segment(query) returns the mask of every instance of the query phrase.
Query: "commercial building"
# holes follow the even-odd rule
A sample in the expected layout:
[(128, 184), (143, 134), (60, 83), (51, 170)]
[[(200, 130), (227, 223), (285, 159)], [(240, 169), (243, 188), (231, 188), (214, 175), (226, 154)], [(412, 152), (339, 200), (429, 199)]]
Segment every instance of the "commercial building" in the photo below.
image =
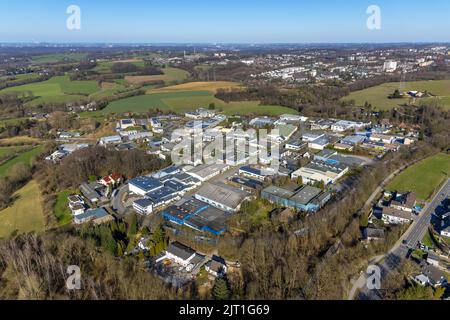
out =
[(303, 141), (300, 139), (295, 139), (286, 143), (285, 147), (287, 150), (296, 151), (300, 151), (308, 146), (308, 143)]
[(291, 177), (293, 180), (298, 179), (300, 176), (305, 184), (312, 184), (318, 182), (322, 182), (326, 185), (334, 184), (341, 178), (349, 171), (349, 167), (345, 165), (339, 164), (331, 164), (324, 162), (315, 160), (309, 164), (292, 173)]
[(151, 199), (144, 198), (143, 199), (139, 199), (133, 202), (133, 209), (140, 214), (144, 215), (148, 215), (152, 213), (153, 211), (153, 201), (149, 200)]
[(136, 126), (136, 122), (135, 119), (123, 119), (119, 121), (119, 126), (118, 126), (120, 130), (125, 130), (131, 127), (135, 127)]
[(239, 169), (239, 174), (248, 177), (257, 179), (263, 181), (268, 177), (273, 176), (275, 172), (273, 170), (265, 169), (260, 169), (249, 166), (244, 166)]
[(261, 197), (275, 204), (295, 209), (300, 211), (313, 213), (316, 212), (326, 204), (331, 198), (331, 194), (320, 189), (309, 186), (304, 186), (296, 191), (292, 191), (274, 186), (270, 186), (261, 191)]
[(154, 178), (145, 176), (140, 176), (142, 177), (137, 177), (129, 181), (129, 191), (137, 195), (144, 196), (148, 193), (155, 191), (163, 187), (163, 184), (158, 180)]
[(119, 135), (115, 135), (117, 136), (112, 136), (102, 137), (99, 142), (100, 144), (100, 145), (104, 146), (116, 144), (122, 143), (122, 137)]
[(191, 176), (203, 182), (207, 181), (229, 169), (229, 165), (220, 163), (218, 164), (206, 164), (200, 165), (189, 170), (186, 173)]
[(366, 139), (366, 137), (365, 136), (355, 135), (350, 135), (352, 136), (347, 136), (340, 141), (340, 143), (348, 145), (355, 146), (359, 145), (365, 141)]
[(308, 147), (311, 149), (318, 150), (324, 150), (329, 144), (330, 146), (330, 139), (326, 136), (324, 135), (308, 143)]
[(176, 205), (171, 206), (164, 210), (163, 209), (162, 215), (164, 219), (173, 223), (186, 226), (198, 231), (211, 233), (217, 235), (223, 234), (226, 230), (226, 221), (229, 215), (229, 214), (195, 198), (192, 198), (182, 201)]
[(250, 195), (246, 192), (241, 190), (224, 184), (215, 184), (207, 183), (195, 194), (195, 198), (199, 200), (207, 203), (221, 210), (229, 212), (237, 212), (240, 208), (242, 202), (246, 200)]

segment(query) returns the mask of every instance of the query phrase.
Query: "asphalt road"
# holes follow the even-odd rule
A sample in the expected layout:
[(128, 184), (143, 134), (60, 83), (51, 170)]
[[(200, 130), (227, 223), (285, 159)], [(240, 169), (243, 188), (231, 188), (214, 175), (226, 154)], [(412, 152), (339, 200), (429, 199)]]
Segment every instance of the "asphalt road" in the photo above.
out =
[[(431, 217), (444, 200), (450, 196), (450, 178), (435, 196), (431, 202), (425, 207), (419, 218), (415, 221), (390, 252), (384, 257), (384, 261), (380, 264), (376, 264), (381, 268), (381, 282), (393, 271), (398, 268), (407, 256), (410, 249), (415, 249), (420, 241), (423, 239), (430, 225)], [(360, 292), (358, 298), (364, 300), (376, 300), (381, 299), (381, 293), (377, 290), (369, 290), (366, 285), (366, 275), (363, 273), (357, 281), (354, 286), (359, 286), (361, 291)]]
[(127, 212), (127, 208), (123, 205), (122, 200), (123, 199), (125, 194), (128, 193), (129, 189), (128, 184), (124, 184), (126, 185), (123, 185), (119, 188), (115, 197), (112, 197), (111, 201), (111, 205), (112, 207), (118, 214), (123, 215)]

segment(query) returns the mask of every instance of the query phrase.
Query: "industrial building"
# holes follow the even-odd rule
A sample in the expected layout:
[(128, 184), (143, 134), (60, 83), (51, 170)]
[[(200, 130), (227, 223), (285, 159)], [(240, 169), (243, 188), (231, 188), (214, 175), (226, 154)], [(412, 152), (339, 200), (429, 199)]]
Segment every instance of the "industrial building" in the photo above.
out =
[(292, 173), (291, 178), (294, 180), (300, 177), (303, 179), (303, 183), (308, 184), (312, 184), (318, 182), (322, 182), (326, 185), (334, 184), (341, 178), (349, 171), (349, 167), (345, 165), (341, 164), (331, 164), (326, 162), (314, 160), (314, 161), (307, 165)]
[(249, 197), (248, 193), (237, 188), (223, 184), (215, 184), (207, 183), (195, 194), (195, 198), (199, 200), (207, 203), (221, 210), (229, 212), (236, 212), (240, 209), (241, 203)]
[(331, 194), (320, 189), (309, 186), (305, 186), (296, 191), (292, 191), (274, 186), (270, 186), (261, 191), (261, 197), (273, 203), (305, 212), (316, 212), (326, 204), (331, 198)]
[(229, 214), (195, 198), (189, 198), (191, 199), (183, 200), (178, 204), (169, 207), (162, 212), (162, 216), (166, 220), (179, 225), (187, 226), (195, 230), (203, 232), (208, 232), (217, 235), (223, 234), (226, 230), (226, 221), (229, 216)]

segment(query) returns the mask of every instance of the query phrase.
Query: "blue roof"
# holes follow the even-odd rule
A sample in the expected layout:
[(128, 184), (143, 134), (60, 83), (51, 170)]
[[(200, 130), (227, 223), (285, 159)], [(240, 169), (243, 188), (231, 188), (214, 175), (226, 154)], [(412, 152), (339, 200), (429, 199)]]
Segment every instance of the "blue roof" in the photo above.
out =
[(244, 166), (239, 169), (242, 171), (243, 171), (253, 174), (258, 175), (262, 175), (261, 170), (248, 166)]
[(163, 201), (168, 200), (175, 197), (177, 192), (177, 191), (167, 187), (162, 187), (162, 188), (146, 194), (146, 197), (153, 201), (155, 203), (159, 203)]
[(143, 208), (149, 207), (150, 206), (154, 204), (150, 199), (145, 198), (143, 199), (139, 199), (135, 201), (134, 202), (134, 203)]
[(358, 135), (354, 135), (352, 136), (348, 136), (341, 140), (343, 141), (340, 142), (347, 144), (353, 144), (351, 145), (357, 144), (362, 142), (367, 138), (364, 136)]
[(139, 188), (140, 189), (144, 190), (144, 192), (149, 192), (154, 190), (163, 186), (161, 182), (154, 178), (149, 177), (145, 176), (140, 176), (142, 177), (137, 177), (129, 181), (129, 184), (131, 184)]
[(171, 166), (166, 168), (160, 171), (164, 171), (162, 172), (169, 174), (173, 174), (179, 171), (179, 169), (178, 168), (174, 166)]
[(187, 188), (187, 186), (177, 181), (173, 180), (168, 180), (170, 181), (165, 182), (165, 187), (169, 188), (175, 191), (179, 191), (183, 190)]

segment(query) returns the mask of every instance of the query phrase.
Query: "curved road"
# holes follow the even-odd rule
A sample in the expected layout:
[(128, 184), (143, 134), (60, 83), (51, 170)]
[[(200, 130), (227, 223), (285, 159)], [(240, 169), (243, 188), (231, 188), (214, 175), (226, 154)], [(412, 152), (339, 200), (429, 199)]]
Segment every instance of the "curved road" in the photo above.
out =
[[(431, 217), (444, 200), (450, 196), (450, 178), (441, 188), (430, 203), (425, 207), (419, 219), (413, 222), (409, 229), (405, 233), (394, 246), (386, 255), (380, 256), (370, 262), (370, 264), (377, 264), (384, 258), (384, 262), (378, 265), (380, 267), (382, 279), (386, 277), (391, 272), (399, 267), (405, 258), (407, 258), (410, 249), (415, 249), (417, 245), (423, 238), (427, 231), (431, 221)], [(362, 273), (358, 279), (354, 284), (349, 294), (349, 300), (355, 299), (356, 290), (360, 290), (359, 299), (372, 300), (382, 299), (379, 290), (369, 290), (366, 285), (367, 281), (366, 274)]]

